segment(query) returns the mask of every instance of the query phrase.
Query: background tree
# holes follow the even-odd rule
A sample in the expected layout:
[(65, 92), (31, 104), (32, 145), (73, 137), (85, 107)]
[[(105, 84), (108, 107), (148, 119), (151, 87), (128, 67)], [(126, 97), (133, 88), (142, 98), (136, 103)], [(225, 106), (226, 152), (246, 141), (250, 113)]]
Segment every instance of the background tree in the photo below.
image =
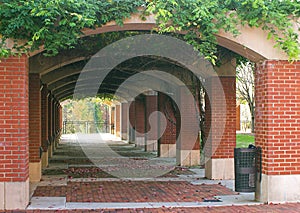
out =
[(249, 106), (251, 117), (251, 132), (253, 133), (255, 130), (255, 111), (254, 88), (255, 84), (254, 80), (255, 64), (251, 62), (247, 61), (249, 62), (240, 62), (240, 63), (237, 67), (237, 71), (236, 80), (237, 84), (236, 85), (237, 93), (237, 97), (241, 100), (242, 100), (246, 101), (248, 106)]
[(107, 117), (107, 112), (106, 107), (112, 103), (109, 99), (102, 99), (98, 97), (89, 97), (84, 99), (76, 100), (69, 99), (62, 102), (63, 112), (63, 117), (64, 121), (68, 122), (68, 124), (65, 128), (67, 133), (84, 132), (86, 131), (86, 126), (85, 122), (89, 122), (90, 126), (89, 127), (89, 132), (97, 132), (102, 130), (106, 121)]

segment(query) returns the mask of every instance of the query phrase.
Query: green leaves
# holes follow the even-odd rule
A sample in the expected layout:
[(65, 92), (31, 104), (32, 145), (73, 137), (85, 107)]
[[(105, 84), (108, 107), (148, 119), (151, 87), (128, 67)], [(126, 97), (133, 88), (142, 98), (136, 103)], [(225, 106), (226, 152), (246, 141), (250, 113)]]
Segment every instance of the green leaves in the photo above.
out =
[(148, 10), (156, 15), (156, 19), (158, 24), (158, 32), (173, 32), (179, 30), (183, 30), (189, 33), (185, 37), (186, 41), (191, 44), (205, 56), (214, 63), (217, 43), (214, 35), (222, 29), (235, 35), (239, 34), (237, 27), (240, 24), (252, 27), (261, 27), (268, 32), (268, 39), (273, 38), (277, 43), (277, 47), (285, 51), (291, 60), (298, 59), (300, 52), (300, 46), (298, 40), (298, 32), (295, 32), (291, 22), (294, 17), (299, 18), (300, 14), (300, 1), (283, 0), (279, 1), (261, 0), (204, 0), (200, 1), (196, 0), (181, 0), (174, 4), (172, 0), (153, 0), (148, 6)]
[[(298, 39), (298, 32), (295, 31), (291, 23), (292, 19), (300, 17), (300, 2), (289, 0), (273, 1), (265, 0), (147, 0), (55, 0), (2, 0), (0, 6), (0, 33), (4, 42), (7, 39), (12, 39), (26, 41), (23, 45), (18, 45), (14, 47), (23, 52), (35, 50), (43, 46), (47, 55), (55, 55), (62, 49), (68, 49), (72, 48), (80, 41), (80, 37), (84, 28), (95, 28), (114, 20), (118, 25), (122, 25), (124, 19), (130, 17), (132, 13), (137, 12), (137, 7), (145, 7), (144, 16), (152, 13), (156, 15), (157, 26), (156, 30), (160, 33), (168, 33), (182, 31), (186, 32), (184, 39), (198, 50), (207, 58), (214, 62), (217, 49), (217, 43), (215, 35), (221, 30), (237, 35), (239, 34), (237, 26), (241, 24), (248, 25), (251, 27), (261, 27), (268, 32), (268, 39), (274, 39), (277, 43), (277, 47), (285, 51), (289, 56), (291, 60), (299, 58), (300, 50)], [(5, 46), (5, 42), (0, 43), (0, 57), (11, 55), (12, 51)]]
[[(83, 0), (10, 0), (3, 0), (0, 6), (0, 34), (3, 40), (12, 39), (24, 40), (25, 42), (21, 49), (22, 52), (32, 51), (39, 48), (43, 45), (47, 55), (51, 56), (56, 54), (62, 49), (69, 49), (74, 47), (78, 42), (84, 28), (92, 28), (100, 26), (110, 21), (114, 20), (121, 26), (124, 18), (128, 17), (137, 10), (137, 7), (141, 5), (143, 1), (137, 1), (133, 2), (128, 0), (122, 1), (105, 1)], [(1, 55), (7, 55), (7, 48), (4, 43), (0, 47)]]

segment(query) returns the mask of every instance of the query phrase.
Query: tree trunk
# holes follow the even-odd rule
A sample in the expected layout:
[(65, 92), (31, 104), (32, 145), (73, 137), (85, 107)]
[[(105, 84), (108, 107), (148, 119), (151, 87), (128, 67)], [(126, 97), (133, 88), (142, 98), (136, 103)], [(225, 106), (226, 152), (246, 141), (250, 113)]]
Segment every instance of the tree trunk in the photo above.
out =
[(249, 104), (248, 104), (250, 109), (251, 117), (251, 133), (254, 133), (255, 131), (255, 113), (254, 104), (249, 102)]

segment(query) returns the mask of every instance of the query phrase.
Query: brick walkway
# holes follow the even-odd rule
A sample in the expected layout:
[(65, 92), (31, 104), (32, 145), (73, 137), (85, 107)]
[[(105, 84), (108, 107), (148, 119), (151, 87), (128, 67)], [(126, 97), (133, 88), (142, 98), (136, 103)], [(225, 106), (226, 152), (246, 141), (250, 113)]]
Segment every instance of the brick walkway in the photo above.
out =
[[(218, 182), (209, 182), (193, 172), (196, 169), (177, 168), (169, 173), (157, 178), (142, 180), (138, 178), (132, 178), (132, 180), (125, 180), (109, 174), (100, 168), (93, 166), (92, 162), (85, 155), (78, 144), (73, 142), (71, 143), (65, 140), (60, 145), (50, 162), (50, 166), (43, 172), (48, 176), (43, 176), (43, 180), (38, 184), (33, 194), (33, 199), (38, 200), (42, 198), (48, 200), (59, 198), (63, 198), (65, 206), (68, 204), (79, 204), (82, 210), (76, 208), (68, 209), (67, 208), (51, 210), (52, 206), (43, 210), (10, 211), (13, 212), (27, 213), (46, 212), (114, 212), (121, 213), (128, 212), (132, 213), (155, 212), (261, 212), (300, 212), (300, 204), (260, 205), (252, 201), (251, 205), (241, 205), (241, 203), (228, 203), (217, 196), (234, 196), (241, 196), (224, 185), (224, 181)], [(145, 154), (136, 148), (117, 142), (116, 144), (111, 144), (113, 149), (123, 156), (128, 156), (132, 159), (141, 159), (146, 161), (149, 157), (153, 157), (153, 154)], [(101, 204), (103, 203), (122, 204), (121, 208), (115, 209), (102, 209), (98, 208), (88, 209), (87, 206), (94, 204)], [(146, 208), (136, 207), (132, 204), (142, 204), (142, 203), (163, 205), (161, 208)], [(164, 207), (164, 203), (169, 207), (173, 202), (177, 208)], [(186, 208), (190, 204), (198, 206), (197, 202), (201, 207)], [(128, 161), (129, 167), (136, 162), (132, 161)], [(112, 166), (121, 159), (117, 157)], [(216, 204), (225, 206), (214, 206)], [(134, 169), (136, 165), (132, 165)]]
[(170, 182), (162, 181), (158, 182), (148, 181), (100, 181), (95, 182), (68, 182), (67, 186), (38, 186), (33, 196), (38, 197), (66, 197), (66, 202), (202, 202), (205, 200), (211, 200), (215, 196), (238, 194), (223, 186), (218, 184), (212, 185), (193, 185), (187, 182), (181, 181), (174, 181)]
[[(300, 204), (292, 203), (290, 204), (266, 205), (244, 206), (232, 206), (210, 207), (188, 208), (167, 208), (165, 207), (157, 209), (112, 209), (108, 210), (102, 209), (80, 210), (81, 209), (73, 210), (27, 210), (5, 211), (7, 213), (203, 213), (246, 213), (244, 212), (251, 213), (280, 213), (284, 212), (289, 213), (300, 213)], [(0, 211), (2, 213), (4, 212)]]

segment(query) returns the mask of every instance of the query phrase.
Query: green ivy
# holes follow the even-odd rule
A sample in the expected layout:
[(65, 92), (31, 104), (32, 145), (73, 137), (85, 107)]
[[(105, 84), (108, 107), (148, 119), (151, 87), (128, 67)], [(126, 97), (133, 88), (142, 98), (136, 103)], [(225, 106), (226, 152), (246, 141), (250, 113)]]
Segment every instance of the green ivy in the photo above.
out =
[[(203, 0), (199, 1), (179, 0), (152, 0), (147, 9), (156, 15), (156, 19), (158, 23), (158, 31), (162, 33), (165, 32), (174, 32), (183, 30), (187, 32), (185, 37), (187, 42), (191, 44), (213, 62), (215, 62), (216, 58), (215, 54), (217, 50), (216, 47), (217, 43), (215, 35), (222, 29), (236, 36), (240, 33), (237, 28), (238, 24), (247, 25), (251, 27), (261, 27), (269, 33), (268, 39), (273, 38), (276, 42), (276, 46), (280, 48), (286, 52), (291, 60), (299, 58), (300, 50), (298, 39), (298, 32), (295, 32), (292, 25), (292, 20), (297, 20), (300, 15), (300, 2), (289, 0), (274, 1), (266, 0)], [(202, 41), (199, 42), (199, 37)]]
[[(180, 31), (185, 31), (184, 39), (198, 50), (207, 58), (214, 63), (216, 61), (217, 43), (215, 35), (221, 29), (236, 35), (240, 34), (236, 26), (240, 24), (252, 27), (260, 27), (269, 33), (268, 39), (273, 38), (276, 42), (276, 46), (286, 52), (292, 61), (299, 58), (300, 50), (298, 39), (298, 32), (295, 32), (292, 25), (292, 20), (298, 20), (300, 15), (300, 1), (286, 0), (275, 1), (267, 0), (148, 0), (52, 0), (2, 0), (0, 3), (0, 34), (2, 38), (0, 45), (0, 57), (9, 56), (16, 50), (19, 52), (26, 52), (35, 50), (43, 46), (47, 55), (55, 55), (62, 49), (68, 49), (72, 48), (79, 42), (84, 28), (93, 28), (102, 26), (110, 21), (115, 20), (117, 24), (122, 25), (124, 19), (130, 17), (131, 14), (137, 12), (137, 8), (144, 7), (143, 17), (151, 13), (156, 15), (157, 25), (156, 31), (160, 33), (168, 33)], [(15, 44), (13, 48), (8, 48), (4, 41), (9, 38), (15, 40)], [(23, 41), (21, 46), (17, 41)]]

